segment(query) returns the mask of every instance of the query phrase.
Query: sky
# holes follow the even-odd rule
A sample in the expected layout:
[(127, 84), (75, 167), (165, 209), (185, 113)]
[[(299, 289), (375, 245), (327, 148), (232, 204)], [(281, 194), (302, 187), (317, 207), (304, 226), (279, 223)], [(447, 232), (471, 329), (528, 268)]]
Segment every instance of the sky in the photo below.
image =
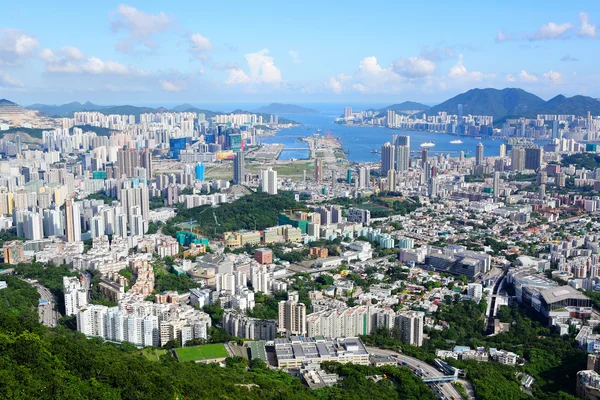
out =
[(299, 104), (320, 103), (385, 103), (409, 100), (435, 104), (471, 88), (520, 87), (548, 100), (558, 94), (600, 97), (600, 41), (600, 4), (596, 1), (507, 1), (484, 4), (480, 1), (430, 1), (426, 3), (397, 1), (241, 1), (214, 2), (194, 1), (80, 1), (60, 0), (56, 2), (23, 0), (4, 3), (0, 23), (0, 96), (24, 105), (35, 103), (58, 104), (74, 101), (113, 104), (159, 105), (188, 102), (193, 104), (294, 102)]

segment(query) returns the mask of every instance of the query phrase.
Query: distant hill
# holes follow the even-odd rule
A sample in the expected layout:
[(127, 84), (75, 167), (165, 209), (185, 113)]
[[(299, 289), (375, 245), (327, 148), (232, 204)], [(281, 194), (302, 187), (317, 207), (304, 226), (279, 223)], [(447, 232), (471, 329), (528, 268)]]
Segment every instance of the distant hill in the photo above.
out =
[(39, 111), (52, 116), (71, 116), (74, 112), (85, 111), (99, 111), (112, 106), (105, 106), (97, 105), (88, 101), (85, 103), (73, 102), (61, 105), (48, 105), (36, 103), (26, 107), (27, 109), (34, 110), (39, 110)]
[(446, 112), (454, 114), (458, 113), (458, 105), (462, 103), (463, 109), (463, 114), (482, 115), (493, 115), (495, 120), (510, 116), (531, 116), (544, 104), (544, 100), (537, 96), (517, 88), (508, 88), (500, 90), (488, 88), (489, 89), (471, 89), (425, 111), (426, 115), (435, 115), (439, 112)]
[(417, 111), (423, 111), (427, 110), (431, 107), (420, 103), (410, 101), (406, 101), (398, 104), (394, 104), (378, 110), (380, 114), (385, 114), (388, 110), (392, 110), (397, 113), (401, 113), (405, 114), (410, 113)]
[(593, 115), (600, 115), (600, 99), (579, 95), (568, 98), (562, 95), (558, 95), (544, 103), (541, 107), (536, 110), (536, 114), (571, 114), (579, 116), (586, 116), (588, 111)]
[(259, 108), (252, 111), (256, 113), (277, 114), (315, 114), (320, 112), (317, 110), (300, 106), (291, 104), (272, 103), (270, 104)]

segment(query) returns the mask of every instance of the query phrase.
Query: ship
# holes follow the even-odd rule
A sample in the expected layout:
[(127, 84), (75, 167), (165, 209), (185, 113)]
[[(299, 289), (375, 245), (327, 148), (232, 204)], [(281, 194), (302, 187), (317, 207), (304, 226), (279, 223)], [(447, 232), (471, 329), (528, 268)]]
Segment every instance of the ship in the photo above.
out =
[(458, 139), (450, 141), (450, 144), (462, 144), (463, 142), (462, 140)]
[(479, 140), (483, 139), (482, 138), (481, 136), (475, 136), (474, 139)]
[(380, 154), (380, 150), (375, 149), (370, 151), (372, 152), (370, 153), (375, 154)]
[(430, 141), (431, 142), (424, 142), (420, 144), (420, 147), (426, 148), (430, 147), (434, 147), (435, 145), (435, 143)]

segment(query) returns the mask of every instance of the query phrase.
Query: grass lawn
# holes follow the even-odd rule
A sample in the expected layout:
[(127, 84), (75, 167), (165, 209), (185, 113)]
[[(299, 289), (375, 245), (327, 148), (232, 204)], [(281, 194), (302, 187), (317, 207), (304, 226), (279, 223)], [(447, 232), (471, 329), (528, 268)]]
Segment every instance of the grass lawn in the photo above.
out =
[(189, 347), (175, 349), (180, 362), (191, 361), (197, 361), (206, 359), (223, 358), (228, 356), (227, 352), (222, 344), (208, 344), (208, 345)]
[(142, 353), (148, 360), (153, 361), (159, 361), (161, 356), (169, 353), (167, 350), (161, 349), (145, 348), (147, 349), (142, 350)]
[(354, 207), (361, 209), (372, 211), (389, 211), (390, 209), (379, 204), (373, 203), (362, 203), (364, 204), (355, 205)]

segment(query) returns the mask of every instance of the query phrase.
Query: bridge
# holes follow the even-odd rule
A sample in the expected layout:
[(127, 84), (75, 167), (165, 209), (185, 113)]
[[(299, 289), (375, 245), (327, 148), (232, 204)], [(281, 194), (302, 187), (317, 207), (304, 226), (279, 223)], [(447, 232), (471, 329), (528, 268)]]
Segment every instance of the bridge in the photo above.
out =
[(454, 375), (449, 375), (436, 377), (426, 378), (422, 378), (423, 382), (426, 383), (436, 383), (453, 382), (457, 381), (458, 377), (458, 373)]

